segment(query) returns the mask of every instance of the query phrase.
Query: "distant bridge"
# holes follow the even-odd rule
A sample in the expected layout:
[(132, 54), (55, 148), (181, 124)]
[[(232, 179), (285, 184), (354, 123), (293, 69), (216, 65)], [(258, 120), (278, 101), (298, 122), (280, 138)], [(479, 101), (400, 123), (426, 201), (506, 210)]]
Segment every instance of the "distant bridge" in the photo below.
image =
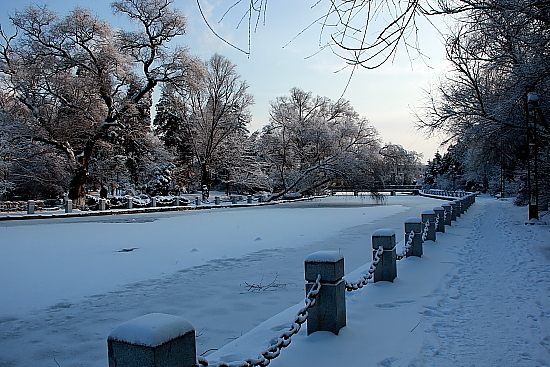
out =
[(404, 193), (409, 193), (413, 194), (418, 195), (421, 189), (421, 185), (382, 185), (384, 186), (379, 186), (371, 188), (364, 189), (360, 188), (332, 188), (333, 193), (343, 192), (347, 192), (354, 193), (354, 195), (358, 195), (359, 193), (372, 192), (386, 192), (395, 193), (399, 192)]

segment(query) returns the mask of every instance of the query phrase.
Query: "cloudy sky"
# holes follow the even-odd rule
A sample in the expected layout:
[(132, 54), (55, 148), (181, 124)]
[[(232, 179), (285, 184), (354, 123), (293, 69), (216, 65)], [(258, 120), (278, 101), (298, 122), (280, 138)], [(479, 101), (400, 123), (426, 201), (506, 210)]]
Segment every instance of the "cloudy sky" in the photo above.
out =
[[(429, 88), (445, 70), (444, 50), (441, 37), (436, 29), (425, 22), (420, 24), (419, 39), (423, 57), (418, 57), (414, 52), (410, 58), (402, 47), (395, 59), (374, 70), (360, 68), (356, 70), (346, 91), (351, 69), (329, 49), (319, 50), (329, 39), (330, 31), (323, 31), (314, 21), (326, 12), (329, 0), (271, 0), (257, 27), (253, 27), (250, 39), (250, 55), (245, 54), (217, 38), (207, 26), (200, 13), (196, 0), (174, 0), (174, 4), (187, 16), (188, 23), (187, 34), (176, 41), (180, 44), (186, 45), (192, 53), (206, 60), (216, 52), (224, 55), (237, 65), (237, 70), (248, 83), (256, 102), (253, 108), (253, 120), (250, 131), (260, 130), (269, 120), (269, 101), (286, 94), (293, 86), (337, 101), (345, 90), (344, 98), (349, 99), (357, 111), (368, 119), (379, 132), (384, 143), (389, 142), (402, 145), (405, 149), (414, 150), (424, 155), (424, 161), (430, 159), (438, 148), (440, 138), (426, 139), (423, 133), (417, 131), (414, 124), (415, 118), (411, 111), (422, 106), (423, 90)], [(203, 13), (216, 33), (237, 47), (249, 51), (248, 17), (238, 24), (247, 9), (247, 1), (230, 8), (237, 0), (199, 0)], [(131, 27), (124, 18), (112, 15), (109, 0), (88, 1), (84, 0), (0, 0), (0, 23), (6, 28), (9, 14), (30, 4), (44, 5), (63, 14), (75, 6), (87, 7), (111, 24), (125, 28)], [(440, 19), (432, 19), (440, 29), (445, 29)]]

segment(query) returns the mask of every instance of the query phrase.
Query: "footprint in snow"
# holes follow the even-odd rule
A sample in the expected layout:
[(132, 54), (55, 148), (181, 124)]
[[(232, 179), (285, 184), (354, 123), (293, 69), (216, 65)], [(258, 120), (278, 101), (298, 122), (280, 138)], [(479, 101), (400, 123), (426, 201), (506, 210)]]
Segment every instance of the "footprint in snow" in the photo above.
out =
[(198, 252), (199, 250), (195, 248), (193, 248), (193, 250), (192, 248), (190, 252)]
[(258, 237), (253, 240), (255, 241), (260, 241), (263, 239), (260, 237)]

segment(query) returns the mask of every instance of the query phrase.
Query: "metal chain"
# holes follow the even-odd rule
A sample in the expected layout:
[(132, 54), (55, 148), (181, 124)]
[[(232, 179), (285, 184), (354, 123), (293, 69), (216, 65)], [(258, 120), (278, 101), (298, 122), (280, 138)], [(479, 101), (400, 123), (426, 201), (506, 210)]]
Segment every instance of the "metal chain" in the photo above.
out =
[(204, 357), (198, 357), (198, 362), (201, 366), (224, 367), (254, 367), (259, 366), (264, 367), (269, 365), (271, 360), (279, 356), (282, 348), (287, 347), (291, 342), (291, 337), (298, 333), (301, 328), (301, 325), (307, 320), (308, 314), (308, 309), (314, 306), (316, 302), (316, 298), (321, 288), (321, 275), (319, 274), (315, 282), (307, 294), (305, 300), (305, 306), (298, 311), (289, 329), (282, 332), (279, 335), (276, 342), (266, 349), (256, 358), (251, 358), (241, 361), (229, 363), (220, 362), (215, 364), (210, 364)]
[(435, 225), (436, 231), (439, 226), (439, 222), (440, 218), (439, 220), (439, 215), (436, 214), (435, 217)]
[(429, 229), (430, 222), (428, 221), (430, 220), (426, 220), (422, 235), (422, 242), (425, 242), (427, 238)]
[(396, 255), (396, 259), (398, 260), (402, 260), (406, 255), (410, 249), (412, 245), (414, 238), (415, 233), (411, 229), (411, 232), (409, 233), (407, 241), (404, 246), (403, 251)]
[(359, 289), (368, 284), (368, 281), (373, 278), (376, 268), (384, 251), (383, 246), (380, 246), (377, 250), (366, 274), (362, 278), (362, 279), (357, 282), (345, 282), (345, 287), (347, 291), (351, 291)]

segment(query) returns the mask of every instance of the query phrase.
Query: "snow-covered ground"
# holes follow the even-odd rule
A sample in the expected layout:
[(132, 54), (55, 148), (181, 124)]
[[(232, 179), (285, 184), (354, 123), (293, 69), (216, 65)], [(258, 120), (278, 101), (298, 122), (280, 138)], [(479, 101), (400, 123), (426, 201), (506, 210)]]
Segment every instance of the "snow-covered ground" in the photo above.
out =
[[(336, 250), (344, 254), (347, 280), (356, 281), (371, 257), (371, 233), (378, 228), (393, 228), (402, 240), (404, 220), (441, 204), (441, 200), (409, 196), (388, 197), (388, 204), (379, 207), (364, 197), (334, 197), (303, 203), (288, 203), (274, 206), (96, 217), (0, 222), (0, 366), (107, 367), (106, 337), (114, 326), (146, 313), (160, 312), (184, 317), (194, 325), (197, 333), (197, 350), (210, 361), (231, 361), (256, 356), (292, 319), (304, 296), (303, 259), (316, 250)], [(304, 327), (271, 365), (287, 366), (550, 366), (550, 226), (525, 226), (526, 209), (513, 206), (510, 201), (479, 197), (476, 204), (433, 242), (426, 242), (423, 257), (400, 260), (397, 279), (393, 283), (379, 282), (347, 294), (347, 326), (336, 336), (324, 331), (306, 336)]]

